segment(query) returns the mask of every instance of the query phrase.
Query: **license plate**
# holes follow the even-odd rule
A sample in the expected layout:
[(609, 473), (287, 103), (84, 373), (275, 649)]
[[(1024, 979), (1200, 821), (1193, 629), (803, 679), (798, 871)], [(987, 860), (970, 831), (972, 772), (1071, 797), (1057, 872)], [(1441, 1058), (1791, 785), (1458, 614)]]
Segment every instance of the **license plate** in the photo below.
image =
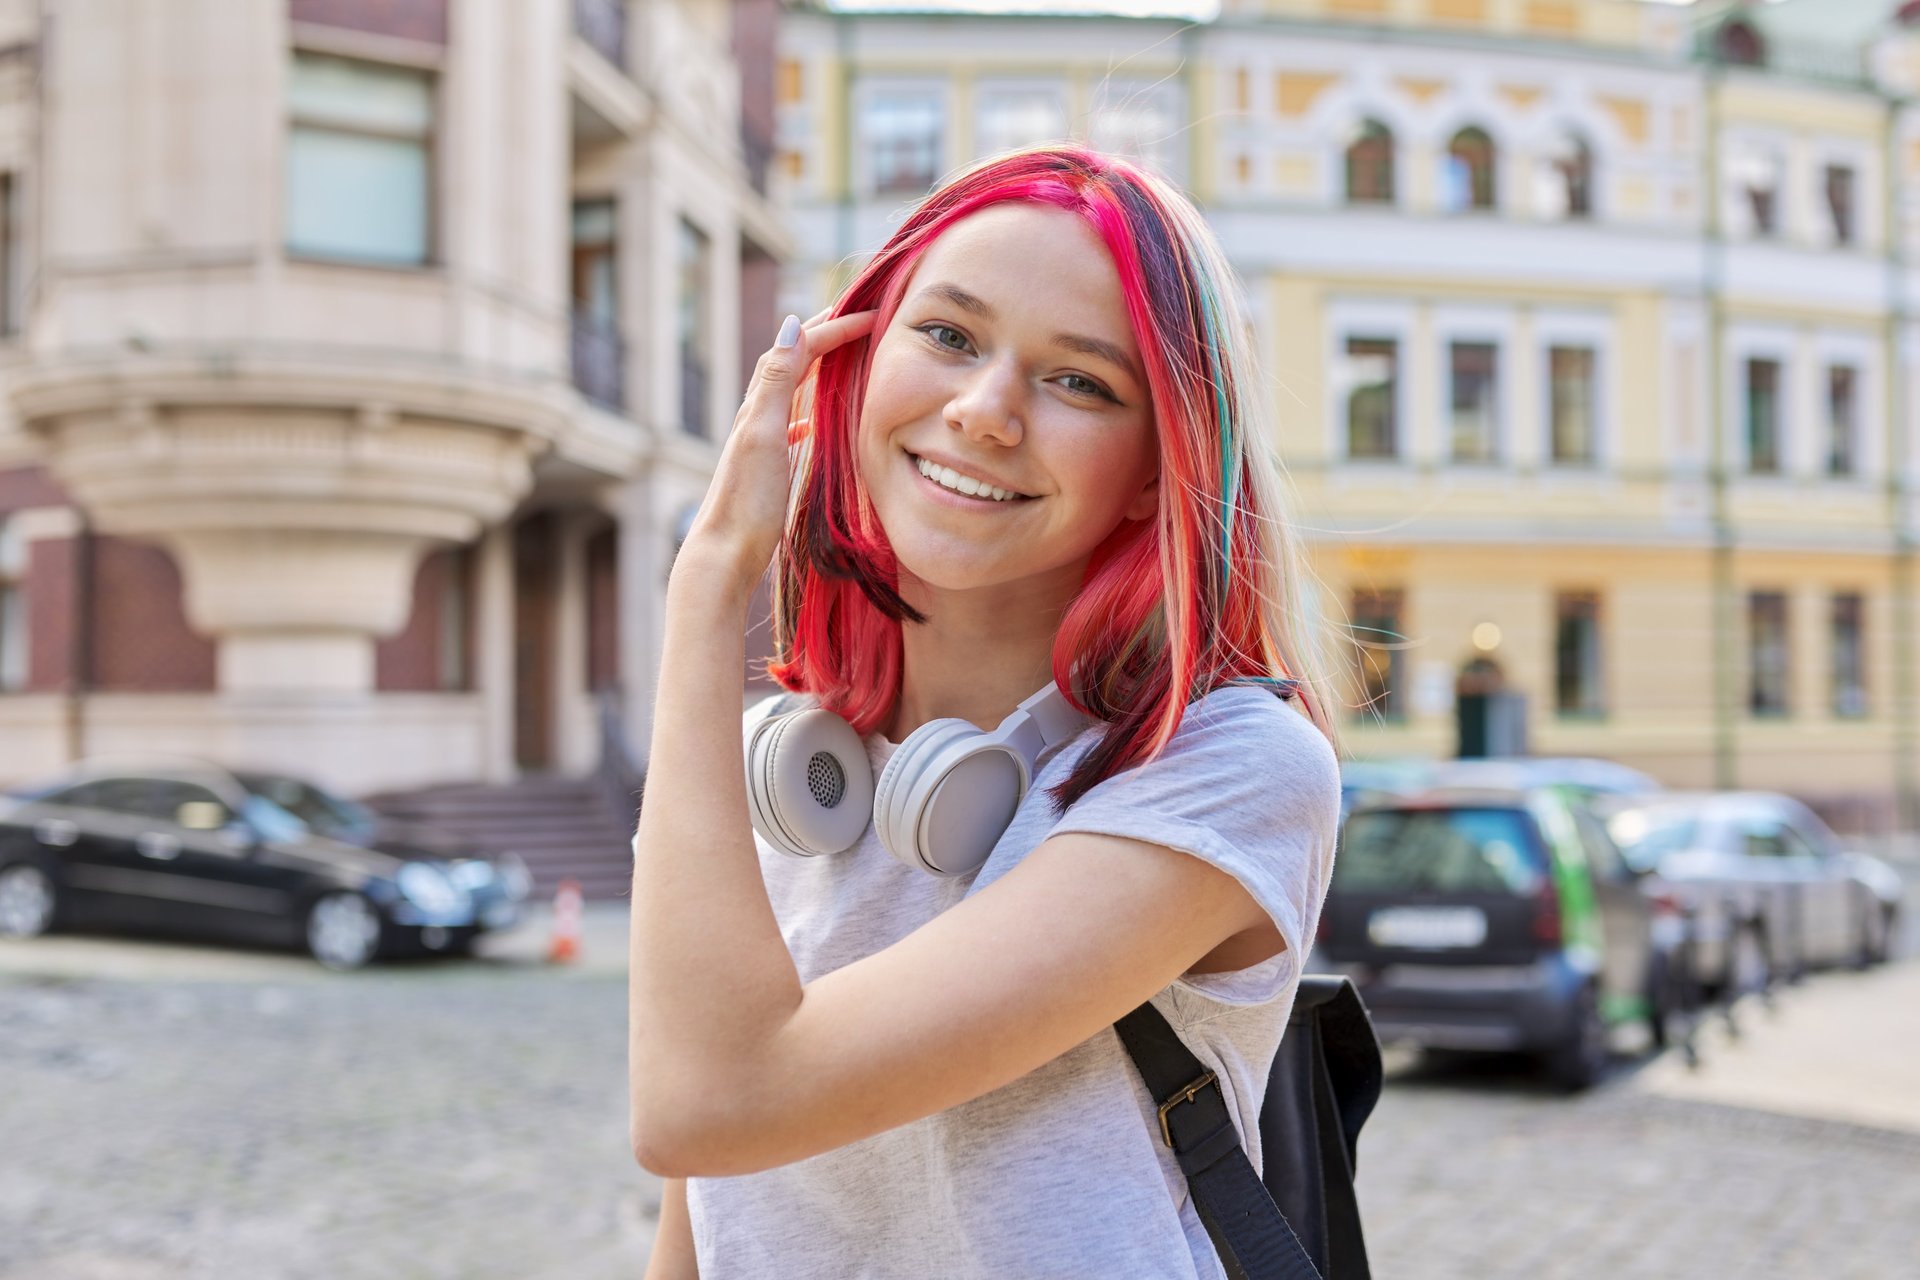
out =
[(1473, 947), (1485, 942), (1487, 922), (1484, 912), (1477, 908), (1409, 908), (1380, 909), (1370, 915), (1367, 928), (1369, 940), (1377, 946), (1422, 949), (1439, 949)]

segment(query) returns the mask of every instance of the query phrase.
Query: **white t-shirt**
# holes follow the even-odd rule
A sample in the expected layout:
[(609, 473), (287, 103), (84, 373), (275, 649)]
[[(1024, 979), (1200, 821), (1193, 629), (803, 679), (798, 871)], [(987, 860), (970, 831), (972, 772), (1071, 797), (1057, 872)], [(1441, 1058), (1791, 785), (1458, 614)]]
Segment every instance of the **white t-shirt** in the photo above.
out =
[[(1160, 1139), (1153, 1101), (1111, 1027), (1039, 1068), (976, 1100), (801, 1161), (746, 1176), (689, 1178), (687, 1186), (693, 1237), (702, 1280), (1044, 1280), (1224, 1276), (1171, 1150)], [(986, 862), (970, 876), (945, 879), (902, 865), (879, 844), (871, 825), (851, 852), (814, 858), (788, 856), (755, 837), (771, 902), (803, 982), (875, 953), (1005, 874), (1050, 835), (1074, 831), (1138, 838), (1186, 851), (1230, 872), (1265, 908), (1287, 943), (1280, 955), (1236, 972), (1186, 976), (1152, 999), (1197, 1058), (1217, 1073), (1253, 1165), (1263, 1167), (1257, 1113), (1329, 882), (1338, 812), (1338, 768), (1326, 738), (1291, 704), (1257, 686), (1228, 686), (1191, 705), (1161, 757), (1099, 783), (1056, 821), (1046, 789), (1062, 780), (1098, 735), (1087, 730), (1041, 758), (1036, 780)], [(876, 777), (896, 746), (874, 733), (865, 742)], [(748, 726), (773, 709), (770, 698), (747, 710)]]

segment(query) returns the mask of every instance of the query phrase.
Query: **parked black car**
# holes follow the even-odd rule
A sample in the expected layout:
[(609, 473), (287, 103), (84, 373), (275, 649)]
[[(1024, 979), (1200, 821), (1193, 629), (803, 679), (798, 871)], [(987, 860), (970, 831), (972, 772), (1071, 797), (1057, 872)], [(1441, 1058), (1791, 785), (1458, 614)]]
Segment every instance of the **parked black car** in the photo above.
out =
[(1607, 1065), (1609, 1032), (1615, 1024), (1643, 1019), (1661, 1043), (1676, 986), (1672, 970), (1682, 955), (1679, 934), (1656, 926), (1665, 900), (1625, 864), (1599, 820), (1572, 793), (1550, 786), (1523, 789), (1443, 789), (1406, 796), (1379, 796), (1357, 805), (1346, 821), (1315, 955), (1356, 980), (1383, 1041), (1402, 1040), (1433, 1048), (1538, 1052), (1557, 1081), (1574, 1089), (1593, 1083)]
[(198, 760), (131, 764), (100, 763), (40, 786), (0, 797), (0, 936), (33, 936), (68, 924), (300, 946), (329, 968), (354, 969), (381, 955), (408, 950), (461, 951), (483, 932), (516, 923), (531, 882), (519, 858), (466, 849), (421, 829), (395, 825), (309, 782), (278, 774), (236, 773)]

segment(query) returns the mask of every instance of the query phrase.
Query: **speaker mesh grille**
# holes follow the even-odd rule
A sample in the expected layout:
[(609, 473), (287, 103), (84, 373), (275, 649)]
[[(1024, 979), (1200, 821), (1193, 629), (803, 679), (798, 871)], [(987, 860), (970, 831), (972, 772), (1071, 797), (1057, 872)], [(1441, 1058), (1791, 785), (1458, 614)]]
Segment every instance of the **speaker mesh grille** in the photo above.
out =
[(817, 752), (810, 758), (807, 769), (807, 786), (812, 796), (821, 807), (830, 809), (836, 807), (846, 794), (846, 781), (844, 772), (838, 760), (828, 752)]

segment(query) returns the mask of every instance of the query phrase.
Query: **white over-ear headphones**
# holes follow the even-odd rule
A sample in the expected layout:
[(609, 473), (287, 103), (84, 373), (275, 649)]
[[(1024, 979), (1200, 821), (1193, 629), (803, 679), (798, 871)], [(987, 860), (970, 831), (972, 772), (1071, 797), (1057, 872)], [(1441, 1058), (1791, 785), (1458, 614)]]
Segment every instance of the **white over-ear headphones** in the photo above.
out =
[(745, 751), (750, 814), (753, 827), (771, 846), (801, 857), (837, 853), (853, 847), (871, 818), (881, 845), (904, 864), (946, 877), (975, 871), (998, 841), (1032, 782), (1038, 755), (1095, 722), (1071, 706), (1051, 681), (988, 733), (957, 717), (934, 720), (918, 728), (898, 747), (875, 782), (862, 740), (841, 716), (818, 708), (771, 716), (752, 727)]

